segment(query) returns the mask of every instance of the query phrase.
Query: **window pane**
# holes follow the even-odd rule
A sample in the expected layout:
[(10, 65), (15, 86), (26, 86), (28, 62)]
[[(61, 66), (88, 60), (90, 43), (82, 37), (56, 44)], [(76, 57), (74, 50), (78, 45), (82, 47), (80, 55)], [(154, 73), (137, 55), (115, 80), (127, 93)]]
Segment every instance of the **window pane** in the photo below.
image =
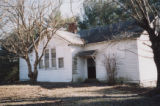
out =
[(75, 55), (72, 59), (72, 66), (73, 72), (72, 70), (73, 74), (77, 74), (77, 57)]
[(49, 68), (49, 50), (47, 48), (45, 51), (45, 68)]
[(39, 69), (42, 69), (43, 67), (43, 59), (41, 59), (39, 63)]
[(64, 66), (64, 62), (63, 58), (60, 58), (58, 59), (59, 63), (59, 68), (63, 68)]
[(52, 59), (52, 67), (56, 67), (56, 59)]
[(52, 58), (56, 58), (56, 50), (55, 49), (51, 49), (51, 54)]
[(51, 49), (51, 57), (52, 67), (56, 67), (56, 50), (55, 49)]

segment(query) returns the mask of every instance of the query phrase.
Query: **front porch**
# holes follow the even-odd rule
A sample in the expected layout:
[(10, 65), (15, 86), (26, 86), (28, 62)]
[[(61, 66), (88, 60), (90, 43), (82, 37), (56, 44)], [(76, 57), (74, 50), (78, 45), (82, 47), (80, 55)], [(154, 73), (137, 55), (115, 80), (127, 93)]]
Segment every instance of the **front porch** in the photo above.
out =
[(94, 50), (90, 50), (88, 51), (84, 51), (80, 52), (75, 56), (77, 57), (73, 59), (73, 65), (77, 64), (76, 65), (77, 65), (76, 67), (78, 68), (75, 68), (75, 66), (73, 68), (73, 74), (72, 72), (73, 78), (73, 82), (82, 82), (86, 80), (87, 79), (97, 79), (96, 74), (97, 73), (96, 70), (96, 64), (95, 57), (96, 53), (95, 55), (96, 51)]

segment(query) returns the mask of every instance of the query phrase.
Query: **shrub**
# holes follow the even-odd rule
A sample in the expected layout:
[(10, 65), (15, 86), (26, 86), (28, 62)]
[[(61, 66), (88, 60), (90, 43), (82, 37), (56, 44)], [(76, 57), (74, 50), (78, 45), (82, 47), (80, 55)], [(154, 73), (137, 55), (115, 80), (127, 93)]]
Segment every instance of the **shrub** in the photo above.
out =
[(16, 67), (15, 65), (5, 78), (4, 82), (5, 81), (6, 82), (11, 82), (18, 81), (19, 77), (18, 79), (19, 75), (19, 73), (17, 65)]
[(115, 55), (109, 56), (111, 55), (107, 55), (106, 57), (105, 55), (105, 66), (107, 73), (107, 77), (108, 79), (107, 80), (108, 84), (112, 85), (116, 83), (116, 77), (117, 73), (116, 64), (116, 59)]
[(4, 57), (0, 56), (0, 83), (3, 83), (17, 81), (19, 79), (18, 64), (18, 58), (16, 61), (12, 61), (12, 60), (4, 56), (2, 56)]

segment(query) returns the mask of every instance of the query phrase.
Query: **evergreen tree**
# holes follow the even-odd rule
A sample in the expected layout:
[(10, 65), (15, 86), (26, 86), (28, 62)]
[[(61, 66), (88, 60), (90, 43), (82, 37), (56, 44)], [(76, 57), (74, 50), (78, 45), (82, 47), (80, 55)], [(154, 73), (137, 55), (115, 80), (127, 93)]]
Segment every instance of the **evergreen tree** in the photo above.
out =
[(97, 0), (99, 1), (91, 0), (87, 0), (89, 1), (84, 1), (83, 5), (84, 9), (84, 13), (82, 17), (84, 18), (80, 19), (78, 16), (78, 24), (80, 29), (88, 29), (92, 27), (99, 26), (101, 26), (109, 24), (116, 23), (123, 20), (129, 19), (129, 16), (126, 14), (124, 9), (119, 6), (115, 3), (111, 1), (105, 0)]

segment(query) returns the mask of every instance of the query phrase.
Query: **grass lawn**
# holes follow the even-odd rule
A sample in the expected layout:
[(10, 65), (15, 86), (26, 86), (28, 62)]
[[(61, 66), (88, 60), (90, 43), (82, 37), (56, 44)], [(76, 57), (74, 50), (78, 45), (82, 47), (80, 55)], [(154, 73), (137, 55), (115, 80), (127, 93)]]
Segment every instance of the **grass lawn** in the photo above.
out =
[(124, 85), (108, 86), (105, 84), (95, 83), (90, 84), (92, 83), (73, 84), (53, 83), (39, 83), (32, 85), (26, 83), (24, 84), (18, 84), (4, 85), (0, 85), (0, 106), (7, 105), (14, 105), (19, 106), (23, 105), (30, 106), (44, 106), (42, 105), (49, 106), (76, 106), (74, 105), (83, 106), (160, 106), (160, 97), (148, 97), (141, 96), (137, 95), (140, 94), (152, 89), (146, 88), (139, 88), (134, 86)]

